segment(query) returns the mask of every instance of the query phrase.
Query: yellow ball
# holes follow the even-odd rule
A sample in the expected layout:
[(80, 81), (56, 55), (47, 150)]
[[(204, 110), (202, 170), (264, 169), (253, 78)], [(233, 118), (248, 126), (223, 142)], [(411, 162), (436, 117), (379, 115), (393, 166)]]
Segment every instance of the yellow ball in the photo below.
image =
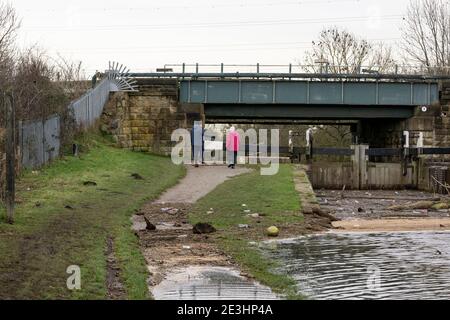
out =
[(278, 228), (274, 226), (273, 226), (269, 228), (268, 227), (267, 232), (268, 236), (273, 237), (278, 237), (278, 236), (280, 232)]

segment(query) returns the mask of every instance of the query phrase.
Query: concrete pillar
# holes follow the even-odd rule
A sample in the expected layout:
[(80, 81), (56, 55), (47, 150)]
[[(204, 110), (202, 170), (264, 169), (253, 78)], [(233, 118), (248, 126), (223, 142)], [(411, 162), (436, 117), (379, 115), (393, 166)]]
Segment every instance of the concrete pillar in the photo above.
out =
[(369, 148), (369, 145), (359, 145), (360, 150), (359, 153), (360, 159), (359, 157), (360, 185), (360, 190), (363, 190), (368, 188), (369, 187), (368, 182), (368, 162), (369, 158), (366, 154), (366, 152)]
[(359, 190), (360, 188), (360, 167), (359, 163), (360, 159), (360, 150), (359, 145), (352, 145), (351, 148), (354, 152), (354, 154), (352, 157), (353, 170), (353, 174), (352, 178), (353, 182), (352, 189)]
[(367, 170), (368, 166), (368, 157), (365, 151), (369, 149), (369, 145), (353, 145), (350, 147), (354, 150), (354, 154), (352, 158), (353, 168), (353, 184), (352, 188), (356, 190), (362, 190), (368, 188), (368, 174)]

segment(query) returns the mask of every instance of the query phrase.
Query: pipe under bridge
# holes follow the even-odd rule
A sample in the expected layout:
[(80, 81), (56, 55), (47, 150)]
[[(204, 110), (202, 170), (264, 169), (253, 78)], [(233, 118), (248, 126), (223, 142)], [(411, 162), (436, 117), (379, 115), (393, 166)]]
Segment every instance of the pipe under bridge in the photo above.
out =
[(176, 79), (179, 87), (179, 102), (183, 104), (203, 104), (206, 119), (290, 119), (307, 120), (372, 119), (406, 119), (412, 117), (418, 107), (428, 107), (439, 102), (439, 81), (448, 78), (444, 76), (406, 75), (396, 74), (332, 74), (294, 73), (187, 73), (163, 72), (165, 73), (133, 73), (130, 77), (139, 78)]

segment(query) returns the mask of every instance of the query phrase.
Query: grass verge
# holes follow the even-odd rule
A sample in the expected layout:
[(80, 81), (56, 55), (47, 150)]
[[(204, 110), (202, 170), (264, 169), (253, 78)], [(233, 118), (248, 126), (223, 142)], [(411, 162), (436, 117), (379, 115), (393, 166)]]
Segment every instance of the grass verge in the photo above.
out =
[[(196, 204), (189, 218), (193, 224), (200, 222), (208, 222), (215, 226), (219, 231), (214, 239), (218, 246), (233, 258), (245, 272), (250, 274), (263, 284), (269, 286), (276, 292), (290, 299), (303, 299), (297, 292), (295, 281), (286, 275), (275, 274), (274, 270), (278, 266), (277, 262), (267, 259), (258, 248), (249, 244), (253, 241), (260, 241), (266, 239), (265, 230), (269, 227), (274, 225), (280, 228), (283, 236), (292, 235), (296, 228), (303, 226), (304, 219), (301, 213), (301, 206), (298, 194), (295, 189), (292, 166), (282, 165), (278, 174), (274, 176), (261, 176), (259, 171), (254, 171), (248, 174), (236, 177), (226, 182)], [(253, 218), (248, 215), (252, 213), (258, 213), (262, 218)], [(250, 225), (251, 229), (241, 229), (238, 225)]]
[[(114, 148), (103, 138), (91, 135), (82, 139), (81, 144), (88, 147), (79, 158), (67, 157), (37, 172), (26, 172), (19, 181), (17, 187), (18, 204), (15, 224), (11, 226), (4, 223), (4, 209), (0, 207), (0, 299), (107, 299), (107, 268), (106, 255), (107, 237), (114, 239), (114, 250), (127, 299), (148, 299), (146, 264), (139, 248), (138, 238), (132, 233), (130, 216), (147, 201), (157, 198), (164, 190), (176, 184), (185, 172), (183, 167), (174, 166), (168, 158), (141, 153), (136, 153)], [(66, 284), (67, 279), (66, 268), (72, 265), (81, 266), (82, 286), (81, 291), (68, 291)], [(137, 173), (145, 180), (134, 179), (131, 175)], [(95, 182), (95, 185), (85, 185), (86, 182)]]

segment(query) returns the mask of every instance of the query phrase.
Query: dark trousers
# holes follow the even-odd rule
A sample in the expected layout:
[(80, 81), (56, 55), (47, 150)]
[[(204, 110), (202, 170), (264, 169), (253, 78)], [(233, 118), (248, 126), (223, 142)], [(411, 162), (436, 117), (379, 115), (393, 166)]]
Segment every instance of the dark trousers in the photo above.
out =
[(233, 167), (236, 166), (238, 161), (237, 162), (238, 155), (238, 151), (229, 151), (230, 158), (232, 157), (232, 159), (230, 159), (230, 160), (229, 167)]

